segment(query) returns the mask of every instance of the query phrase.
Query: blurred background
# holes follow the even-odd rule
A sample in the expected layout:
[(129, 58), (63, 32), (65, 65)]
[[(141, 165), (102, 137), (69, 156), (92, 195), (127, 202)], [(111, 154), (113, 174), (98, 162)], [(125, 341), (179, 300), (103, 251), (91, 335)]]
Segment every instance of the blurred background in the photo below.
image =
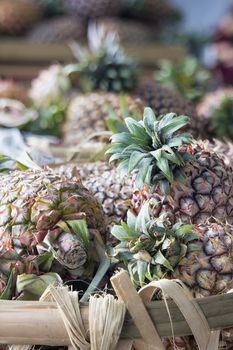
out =
[[(197, 130), (196, 135), (203, 138), (222, 137), (233, 138), (233, 131), (229, 123), (233, 123), (232, 109), (233, 57), (233, 0), (214, 1), (210, 0), (68, 0), (0, 0), (0, 124), (3, 132), (14, 132), (19, 131), (23, 142), (37, 148), (43, 144), (48, 154), (52, 148), (51, 144), (57, 146), (55, 154), (67, 159), (77, 151), (93, 133), (110, 133), (109, 125), (113, 126), (113, 122), (108, 123), (109, 107), (116, 115), (124, 114), (119, 107), (121, 95), (126, 95), (128, 110), (132, 106), (128, 99), (140, 99), (143, 106), (150, 106), (157, 113), (173, 112), (194, 115), (199, 124), (205, 122), (209, 131), (206, 135), (202, 135), (201, 130)], [(97, 137), (95, 144), (106, 139)], [(224, 130), (223, 124), (228, 125), (228, 131)]]

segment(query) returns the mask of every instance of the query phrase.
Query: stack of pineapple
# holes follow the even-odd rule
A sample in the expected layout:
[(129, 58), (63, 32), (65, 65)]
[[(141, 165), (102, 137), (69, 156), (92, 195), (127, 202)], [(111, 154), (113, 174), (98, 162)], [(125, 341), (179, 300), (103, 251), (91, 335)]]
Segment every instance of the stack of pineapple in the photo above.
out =
[[(225, 293), (233, 287), (233, 179), (231, 132), (233, 97), (231, 88), (207, 94), (209, 78), (205, 71), (193, 60), (188, 60), (175, 67), (166, 61), (155, 80), (145, 81), (139, 80), (135, 64), (123, 51), (115, 34), (107, 32), (101, 27), (93, 25), (89, 29), (89, 49), (76, 44), (72, 46), (78, 62), (67, 66), (54, 65), (43, 71), (32, 83), (28, 94), (21, 96), (15, 86), (8, 82), (2, 83), (2, 98), (16, 98), (35, 108), (38, 114), (37, 121), (30, 125), (30, 130), (62, 133), (62, 146), (79, 148), (88, 141), (91, 149), (96, 138), (104, 141), (107, 151), (105, 160), (71, 166), (67, 164), (57, 170), (39, 169), (15, 171), (1, 176), (0, 201), (1, 212), (0, 227), (0, 298), (37, 299), (49, 283), (73, 282), (80, 289), (80, 280), (90, 284), (94, 277), (94, 288), (104, 286), (108, 281), (108, 264), (124, 266), (129, 272), (134, 284), (138, 288), (155, 279), (165, 278), (177, 278), (183, 281), (196, 297)], [(185, 337), (174, 340), (164, 340), (167, 349), (189, 350), (197, 348), (192, 338)], [(222, 346), (230, 350), (229, 333), (222, 335)], [(93, 16), (98, 16), (99, 8), (92, 3)], [(67, 6), (72, 7), (73, 1), (67, 1)], [(114, 4), (109, 10), (118, 11)], [(222, 136), (229, 138), (226, 143)], [(110, 134), (112, 144), (108, 143)], [(210, 138), (203, 141), (203, 136)]]
[(90, 0), (88, 1), (82, 0), (0, 0), (0, 35), (21, 35), (26, 34), (27, 39), (34, 42), (51, 43), (62, 42), (74, 39), (81, 40), (86, 39), (86, 35), (87, 25), (90, 20), (99, 20), (106, 29), (113, 29), (117, 31), (124, 42), (143, 43), (152, 41), (158, 29), (165, 23), (172, 22), (177, 19), (177, 12), (168, 0), (145, 0), (129, 0)]

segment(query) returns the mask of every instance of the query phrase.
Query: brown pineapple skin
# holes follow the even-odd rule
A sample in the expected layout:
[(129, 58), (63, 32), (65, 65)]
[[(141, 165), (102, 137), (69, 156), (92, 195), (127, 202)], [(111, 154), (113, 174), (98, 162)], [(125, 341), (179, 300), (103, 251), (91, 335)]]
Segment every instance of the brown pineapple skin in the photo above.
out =
[(64, 16), (44, 21), (38, 24), (30, 30), (27, 36), (27, 40), (32, 42), (43, 43), (56, 43), (65, 42), (72, 39), (75, 40), (85, 40), (86, 34), (86, 21), (82, 17), (76, 18), (69, 16)]
[(93, 163), (87, 163), (76, 165), (63, 166), (59, 168), (59, 173), (64, 174), (71, 177), (75, 174), (80, 177), (84, 185), (102, 205), (104, 212), (108, 218), (108, 224), (118, 223), (122, 220), (126, 220), (126, 215), (129, 208), (134, 186), (134, 181), (132, 176), (121, 176), (117, 170), (116, 167), (105, 162), (98, 161)]
[(122, 43), (126, 44), (130, 43), (135, 45), (138, 44), (143, 45), (146, 43), (151, 43), (154, 38), (153, 34), (155, 33), (157, 29), (150, 25), (147, 25), (139, 21), (123, 19), (115, 17), (105, 17), (98, 20), (98, 25), (102, 26), (108, 31), (116, 31), (119, 36)]
[(172, 112), (178, 115), (187, 115), (190, 119), (190, 123), (187, 129), (196, 137), (204, 137), (205, 134), (201, 122), (197, 116), (196, 110), (195, 106), (191, 103), (184, 100), (179, 94), (164, 87), (157, 83), (153, 80), (143, 78), (139, 84), (137, 91), (138, 96), (145, 102), (146, 106), (151, 107), (157, 116), (168, 113)]
[[(89, 137), (95, 133), (107, 131), (106, 121), (109, 115), (109, 107), (111, 107), (118, 116), (122, 118), (121, 104), (119, 95), (113, 93), (95, 92), (83, 95), (83, 94), (78, 95), (71, 100), (67, 110), (66, 121), (63, 127), (63, 140), (64, 144), (69, 146), (76, 145), (83, 141), (87, 141)], [(142, 113), (144, 104), (140, 99), (128, 96), (126, 100), (128, 104), (129, 113), (132, 113), (136, 110)]]

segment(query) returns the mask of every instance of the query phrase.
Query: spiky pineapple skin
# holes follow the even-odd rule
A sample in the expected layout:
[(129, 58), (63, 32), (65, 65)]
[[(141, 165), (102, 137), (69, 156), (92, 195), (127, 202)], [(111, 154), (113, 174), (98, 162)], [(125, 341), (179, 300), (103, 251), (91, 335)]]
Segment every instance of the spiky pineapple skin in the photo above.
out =
[(115, 16), (119, 14), (121, 8), (121, 4), (119, 0), (112, 1), (110, 0), (89, 0), (88, 2), (84, 0), (66, 0), (64, 6), (65, 4), (65, 8), (68, 13), (74, 16), (79, 15), (88, 18), (92, 18), (104, 16)]
[[(224, 294), (232, 288), (233, 284), (233, 242), (232, 238), (233, 230), (232, 226), (224, 225), (220, 223), (199, 224), (196, 229), (199, 231), (200, 237), (199, 245), (201, 249), (200, 252), (193, 252), (188, 254), (185, 258), (181, 260), (172, 277), (181, 280), (187, 285), (194, 296), (199, 298), (219, 294)], [(180, 337), (175, 339), (177, 348), (177, 350), (199, 349), (193, 337)], [(229, 331), (227, 332), (223, 333), (220, 341), (221, 347), (218, 349), (229, 349)], [(172, 349), (172, 340), (165, 340), (166, 349)]]
[(84, 185), (102, 205), (104, 212), (108, 218), (108, 223), (110, 224), (126, 219), (126, 214), (130, 204), (130, 200), (133, 193), (134, 181), (132, 176), (121, 176), (115, 167), (111, 166), (107, 163), (98, 161), (93, 163), (75, 164), (67, 166), (63, 166), (58, 169), (61, 174), (65, 173), (67, 176), (71, 177), (75, 174), (80, 177)]
[(164, 87), (152, 80), (146, 79), (142, 79), (137, 90), (137, 93), (142, 100), (145, 101), (146, 105), (152, 108), (156, 116), (172, 112), (178, 115), (185, 115), (190, 117), (190, 123), (189, 128), (193, 135), (196, 136), (203, 135), (204, 131), (199, 120), (196, 115), (196, 110), (194, 105), (184, 100), (179, 94), (172, 91)]
[(41, 18), (41, 12), (39, 7), (34, 4), (25, 4), (15, 0), (2, 0), (0, 3), (0, 33), (10, 35), (17, 35), (22, 33), (28, 29), (34, 24)]
[[(94, 133), (102, 132), (107, 130), (106, 121), (109, 115), (109, 108), (112, 108), (116, 112), (117, 116), (122, 117), (120, 102), (120, 96), (114, 93), (95, 92), (84, 95), (79, 95), (73, 98), (70, 103), (67, 110), (66, 121), (63, 127), (63, 133), (64, 137), (63, 140), (66, 145), (76, 145), (83, 141), (87, 141), (90, 136)], [(143, 101), (128, 96), (127, 101), (129, 113), (132, 113), (136, 110), (142, 111), (143, 105)]]
[(98, 25), (102, 26), (108, 31), (115, 31), (119, 35), (121, 42), (126, 43), (124, 44), (130, 43), (135, 45), (138, 44), (142, 44), (149, 43), (153, 41), (153, 27), (147, 25), (138, 21), (135, 21), (111, 17), (105, 17), (107, 18), (102, 18), (98, 20)]
[(25, 87), (18, 83), (16, 83), (10, 80), (0, 80), (0, 98), (5, 98), (17, 100), (22, 102), (22, 103), (26, 104), (29, 102), (29, 98), (27, 90)]
[(203, 142), (199, 141), (199, 143), (201, 142), (202, 147), (208, 150), (212, 151), (216, 153), (223, 158), (225, 164), (232, 167), (233, 161), (233, 144), (231, 141), (227, 140), (212, 139), (210, 140), (204, 140)]
[[(83, 272), (83, 265), (85, 262), (86, 254), (80, 241), (76, 239), (75, 235), (68, 234), (57, 224), (62, 221), (73, 220), (84, 218), (87, 222), (90, 233), (94, 230), (99, 231), (102, 235), (104, 240), (105, 230), (105, 220), (102, 208), (99, 203), (82, 184), (79, 178), (68, 178), (65, 174), (59, 175), (50, 170), (40, 170), (36, 171), (28, 170), (23, 172), (17, 171), (1, 176), (0, 203), (0, 211), (1, 215), (0, 224), (0, 275), (8, 276), (11, 270), (20, 264), (32, 260), (42, 252), (45, 237), (53, 237), (53, 247), (58, 249), (57, 254), (59, 262), (63, 261), (62, 265), (66, 266), (68, 270), (79, 269)], [(71, 244), (67, 248), (67, 242)]]
[(192, 152), (193, 160), (188, 162), (184, 167), (184, 172), (186, 179), (184, 184), (174, 182), (171, 186), (170, 192), (167, 196), (162, 193), (158, 186), (151, 193), (148, 189), (136, 191), (132, 200), (132, 208), (137, 212), (144, 201), (153, 197), (156, 203), (154, 216), (157, 216), (165, 212), (169, 213), (173, 223), (179, 220), (185, 223), (197, 224), (203, 222), (212, 216), (220, 220), (226, 220), (231, 223), (233, 222), (233, 175), (232, 168), (226, 166), (222, 157), (213, 152), (206, 150), (196, 142), (192, 147), (183, 145), (180, 150), (181, 152)]
[(54, 43), (65, 42), (68, 40), (84, 40), (86, 36), (86, 23), (81, 16), (80, 18), (76, 18), (69, 16), (60, 17), (42, 22), (37, 25), (28, 33), (27, 38), (29, 41), (41, 43)]

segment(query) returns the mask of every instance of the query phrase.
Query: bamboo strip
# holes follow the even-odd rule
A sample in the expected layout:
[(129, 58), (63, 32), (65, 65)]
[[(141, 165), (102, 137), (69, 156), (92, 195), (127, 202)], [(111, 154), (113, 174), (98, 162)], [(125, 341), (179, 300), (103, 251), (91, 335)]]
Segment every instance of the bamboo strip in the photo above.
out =
[[(69, 339), (56, 304), (52, 302), (47, 302), (3, 301), (0, 301), (0, 344), (33, 344), (62, 345), (69, 345)], [(229, 293), (221, 296), (216, 296), (195, 300), (202, 310), (210, 326), (211, 330), (217, 330), (233, 326), (233, 293)], [(160, 336), (171, 336), (170, 322), (164, 302), (158, 301), (148, 304), (147, 309), (157, 329)], [(174, 331), (175, 335), (186, 335), (191, 334), (191, 331), (178, 307), (173, 302), (168, 301), (169, 308), (173, 322)], [(122, 339), (136, 339), (141, 337), (131, 318), (127, 315), (121, 336)], [(88, 329), (88, 309), (87, 305), (82, 305), (81, 310), (85, 328)]]
[(124, 302), (134, 322), (142, 337), (145, 342), (151, 349), (158, 350), (165, 350), (160, 337), (159, 336), (155, 325), (152, 321), (150, 317), (142, 300), (133, 286), (129, 277), (129, 275), (124, 269), (111, 278), (111, 283), (119, 299)]

